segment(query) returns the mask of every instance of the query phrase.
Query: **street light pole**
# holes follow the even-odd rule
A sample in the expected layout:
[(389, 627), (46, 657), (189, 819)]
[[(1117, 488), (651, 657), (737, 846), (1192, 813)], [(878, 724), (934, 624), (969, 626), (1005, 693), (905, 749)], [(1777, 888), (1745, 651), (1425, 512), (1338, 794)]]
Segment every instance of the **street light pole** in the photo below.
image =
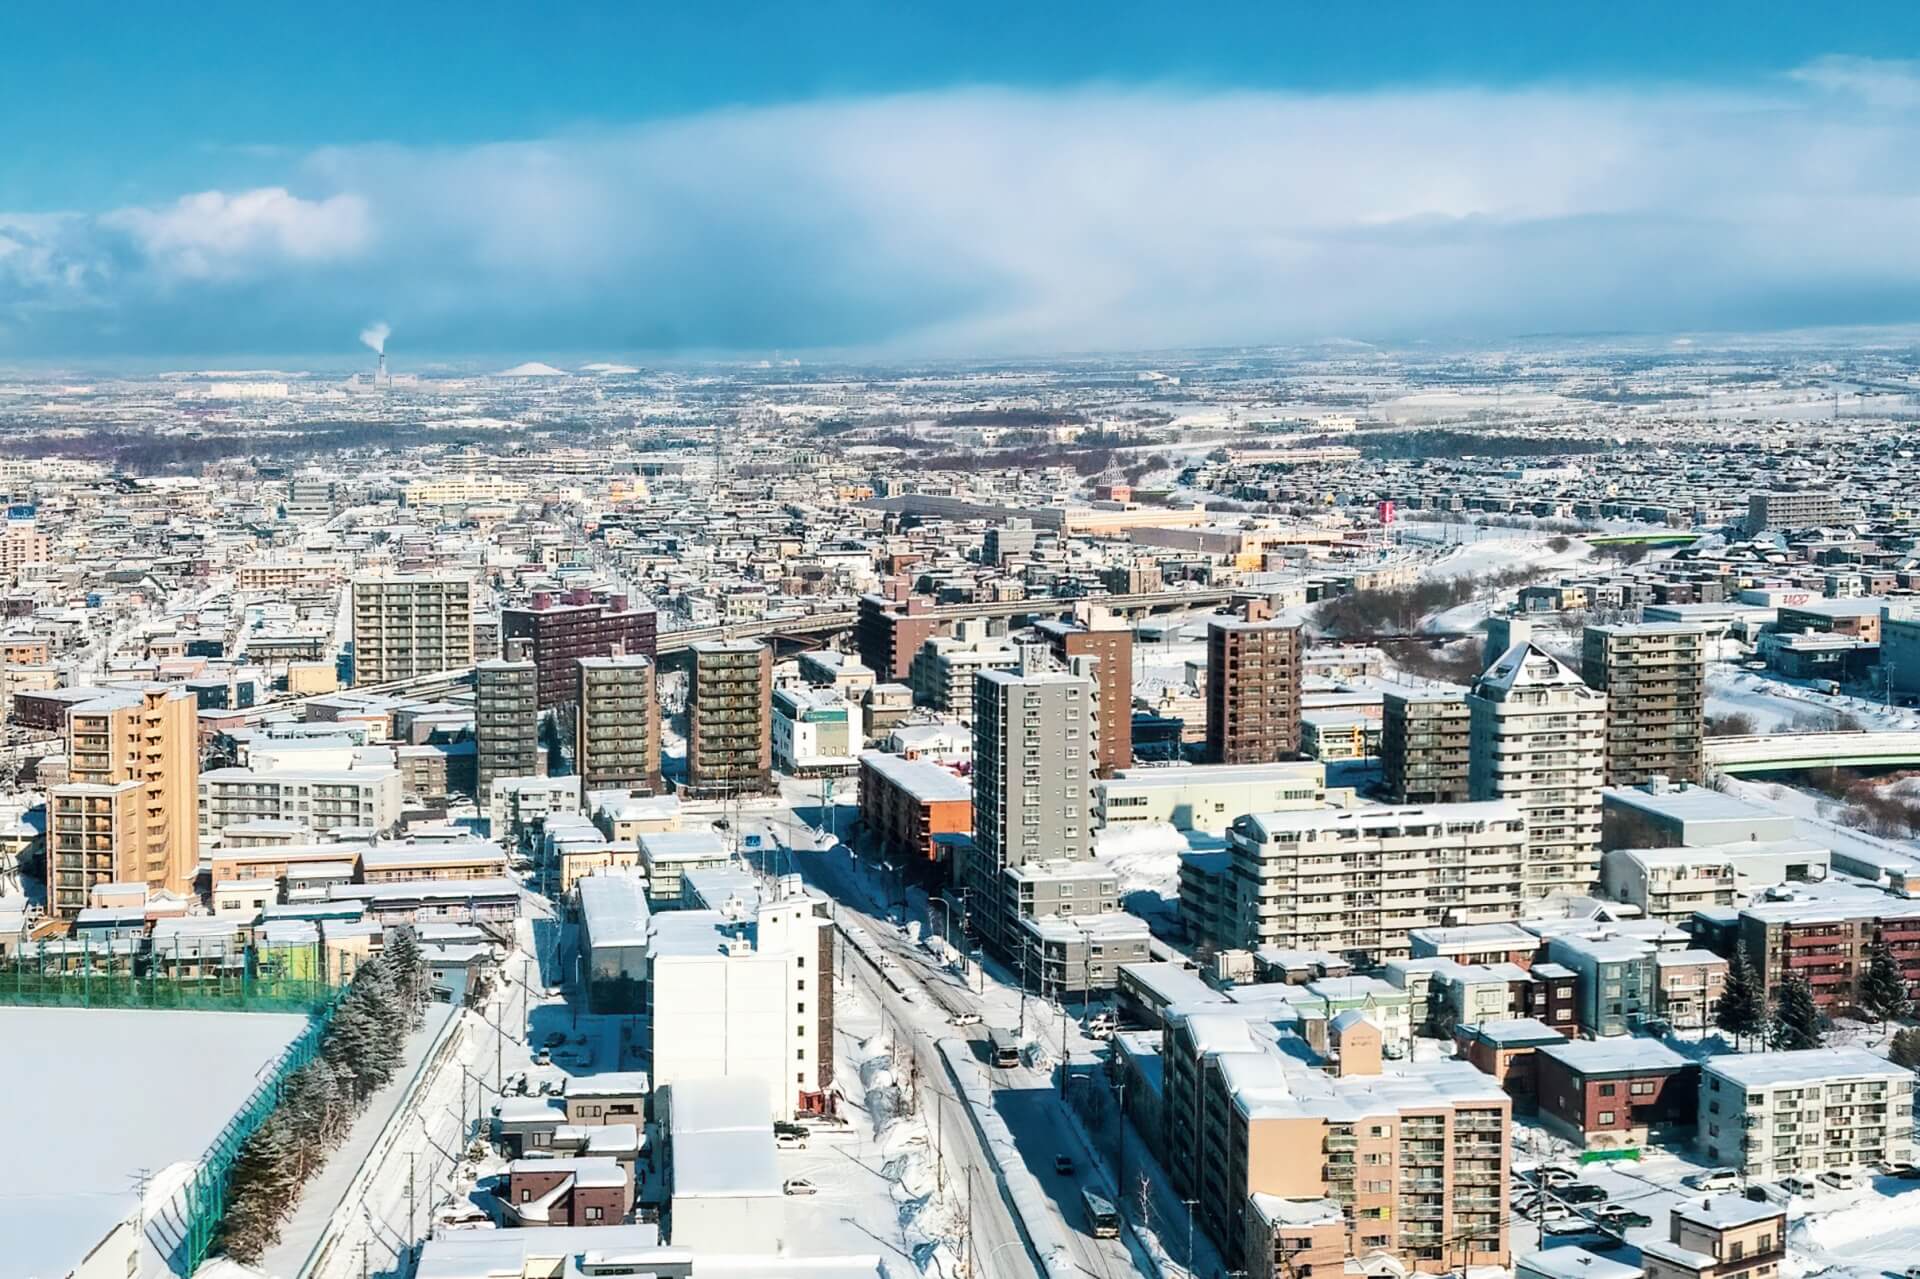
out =
[(1187, 1236), (1186, 1261), (1188, 1274), (1190, 1279), (1193, 1273), (1194, 1265), (1194, 1210), (1198, 1200), (1189, 1198), (1182, 1200), (1187, 1210)]

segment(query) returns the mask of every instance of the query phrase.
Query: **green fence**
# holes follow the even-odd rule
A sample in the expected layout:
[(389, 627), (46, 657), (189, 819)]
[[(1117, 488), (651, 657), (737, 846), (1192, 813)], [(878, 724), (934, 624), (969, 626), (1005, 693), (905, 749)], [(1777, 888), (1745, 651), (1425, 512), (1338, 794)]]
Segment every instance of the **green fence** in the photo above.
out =
[(192, 1274), (201, 1265), (217, 1240), (227, 1207), (232, 1168), (246, 1141), (264, 1124), (280, 1100), (287, 1078), (316, 1057), (337, 1001), (330, 998), (315, 1010), (308, 1026), (273, 1064), (198, 1162), (194, 1175), (181, 1193), (184, 1219), (170, 1263), (176, 1274)]
[(30, 943), (0, 962), (0, 1005), (308, 1013), (329, 1005), (335, 993), (319, 943), (263, 948), (236, 945), (215, 951), (176, 941), (171, 950), (133, 947), (125, 943), (59, 940)]

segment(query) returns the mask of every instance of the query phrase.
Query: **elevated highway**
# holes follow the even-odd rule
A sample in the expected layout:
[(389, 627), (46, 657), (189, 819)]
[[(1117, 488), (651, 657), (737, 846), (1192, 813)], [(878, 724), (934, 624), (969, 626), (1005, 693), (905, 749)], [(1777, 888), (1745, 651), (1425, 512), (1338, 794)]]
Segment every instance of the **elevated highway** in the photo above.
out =
[(1830, 767), (1891, 767), (1920, 765), (1920, 731), (1892, 731), (1814, 732), (1708, 738), (1705, 749), (1707, 766), (1725, 773), (1736, 774)]

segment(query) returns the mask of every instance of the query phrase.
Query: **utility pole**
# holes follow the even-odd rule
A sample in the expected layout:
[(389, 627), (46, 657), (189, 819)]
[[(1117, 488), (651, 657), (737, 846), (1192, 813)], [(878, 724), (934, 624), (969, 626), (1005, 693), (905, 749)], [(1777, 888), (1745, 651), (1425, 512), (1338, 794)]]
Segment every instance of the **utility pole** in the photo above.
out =
[(418, 1238), (416, 1213), (417, 1207), (415, 1175), (416, 1152), (409, 1151), (409, 1172), (407, 1189), (409, 1222), (408, 1229), (408, 1248), (410, 1252), (414, 1240)]
[(1182, 1200), (1187, 1210), (1187, 1233), (1186, 1264), (1189, 1277), (1193, 1275), (1194, 1263), (1194, 1209), (1198, 1200), (1189, 1198)]

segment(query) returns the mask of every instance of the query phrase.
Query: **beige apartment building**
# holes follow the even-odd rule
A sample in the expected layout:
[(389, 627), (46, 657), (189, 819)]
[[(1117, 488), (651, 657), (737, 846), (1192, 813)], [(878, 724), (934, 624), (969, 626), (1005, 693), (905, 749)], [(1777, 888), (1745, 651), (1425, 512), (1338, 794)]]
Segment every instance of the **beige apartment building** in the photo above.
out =
[(473, 666), (473, 582), (463, 576), (400, 575), (357, 579), (352, 584), (353, 604), (354, 684), (373, 684)]
[(288, 591), (331, 588), (345, 575), (342, 566), (333, 562), (270, 560), (239, 565), (234, 570), (235, 588), (244, 591)]
[(1469, 785), (1473, 800), (1512, 800), (1525, 811), (1530, 846), (1523, 885), (1526, 898), (1537, 899), (1558, 893), (1589, 894), (1597, 889), (1600, 875), (1601, 790), (1605, 760), (1606, 696), (1588, 687), (1571, 668), (1530, 643), (1522, 641), (1496, 657), (1468, 694), (1471, 734)]
[(1768, 1202), (1756, 1202), (1734, 1194), (1721, 1194), (1696, 1203), (1683, 1201), (1670, 1210), (1668, 1240), (1641, 1244), (1641, 1265), (1646, 1279), (1774, 1279), (1786, 1257), (1786, 1209)]
[(990, 636), (985, 619), (966, 619), (956, 624), (953, 636), (930, 635), (913, 657), (908, 676), (916, 704), (929, 707), (970, 726), (974, 721), (974, 679), (982, 672), (1012, 670), (1020, 665), (1020, 649), (1003, 636)]
[(1645, 623), (1586, 627), (1583, 636), (1583, 678), (1591, 688), (1606, 693), (1606, 776), (1609, 786), (1637, 785), (1656, 775), (1677, 782), (1700, 783), (1704, 772), (1707, 628), (1687, 625)]
[(143, 883), (152, 891), (190, 893), (198, 862), (196, 809), (199, 750), (195, 696), (178, 686), (151, 685), (108, 692), (70, 709), (68, 782), (48, 792), (53, 824), (48, 840), (53, 914), (70, 918), (86, 907), (91, 886), (102, 883)]
[(1391, 803), (1414, 804), (1463, 802), (1470, 798), (1469, 777), (1472, 716), (1462, 688), (1392, 689), (1383, 694), (1381, 753), (1384, 787)]
[(1227, 834), (1240, 948), (1326, 951), (1369, 966), (1408, 956), (1410, 930), (1509, 921), (1520, 913), (1528, 839), (1524, 814), (1514, 802), (1490, 802), (1247, 814), (1234, 822)]
[[(1290, 1030), (1265, 1021), (1257, 1011), (1212, 1006), (1169, 1013), (1163, 1053), (1163, 1117), (1167, 1150), (1181, 1153), (1167, 1165), (1179, 1195), (1195, 1200), (1196, 1217), (1220, 1248), (1228, 1265), (1256, 1279), (1286, 1279), (1293, 1274), (1285, 1246), (1305, 1242), (1317, 1256), (1389, 1257), (1411, 1270), (1438, 1274), (1453, 1266), (1506, 1266), (1509, 1257), (1505, 1214), (1511, 1100), (1494, 1080), (1463, 1060), (1432, 1062), (1395, 1074), (1380, 1073), (1381, 1030), (1357, 1011), (1341, 1014), (1328, 1026), (1329, 1058), (1321, 1060)], [(1329, 1204), (1339, 1217), (1339, 1238), (1329, 1238)]]

